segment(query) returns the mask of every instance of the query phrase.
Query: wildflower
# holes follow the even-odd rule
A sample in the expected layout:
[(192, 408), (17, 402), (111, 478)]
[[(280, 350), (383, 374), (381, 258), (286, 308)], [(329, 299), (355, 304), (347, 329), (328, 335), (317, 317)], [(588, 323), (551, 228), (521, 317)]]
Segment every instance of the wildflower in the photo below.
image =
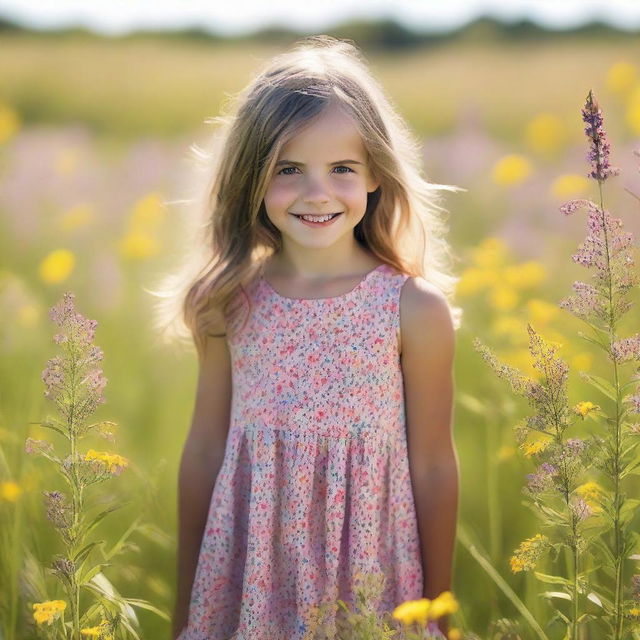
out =
[(54, 284), (64, 281), (69, 276), (75, 265), (75, 257), (73, 253), (66, 249), (59, 249), (51, 252), (41, 261), (39, 268), (39, 274), (42, 280), (47, 283)]
[(520, 183), (526, 179), (530, 174), (532, 170), (530, 162), (524, 156), (517, 154), (510, 154), (500, 159), (493, 168), (492, 174), (494, 182), (499, 185), (508, 186)]
[(457, 628), (453, 627), (449, 629), (447, 636), (447, 640), (462, 640), (462, 635), (461, 631)]
[(61, 600), (55, 600), (51, 601), (47, 601), (40, 603), (33, 603), (33, 611), (34, 609), (33, 617), (37, 624), (41, 624), (45, 622), (51, 625), (66, 608), (66, 602)]
[(91, 637), (96, 637), (102, 640), (112, 640), (113, 636), (109, 631), (111, 626), (107, 620), (103, 620), (99, 625), (92, 627), (81, 629), (81, 634)]
[(573, 409), (575, 413), (583, 418), (588, 415), (592, 412), (600, 409), (599, 406), (589, 401), (582, 401), (575, 405)]
[(475, 266), (488, 271), (493, 270), (504, 265), (507, 259), (509, 252), (508, 247), (504, 241), (498, 237), (491, 236), (484, 239), (472, 253), (473, 262)]
[(557, 475), (558, 471), (556, 467), (550, 463), (546, 462), (539, 466), (536, 472), (527, 475), (528, 491), (534, 494), (540, 493), (548, 489), (553, 488), (553, 477)]
[(65, 496), (61, 491), (43, 491), (45, 505), (47, 512), (47, 517), (54, 525), (57, 529), (66, 529), (70, 528), (72, 524), (71, 507), (67, 501)]
[(618, 363), (622, 363), (630, 361), (635, 361), (640, 360), (640, 333), (637, 333), (630, 337), (622, 339), (612, 343), (611, 347), (613, 360)]
[(130, 232), (121, 239), (119, 247), (120, 252), (125, 258), (140, 259), (144, 259), (158, 254), (160, 250), (160, 244), (156, 238), (148, 232), (143, 230), (137, 230)]
[(428, 618), (434, 620), (456, 612), (460, 605), (453, 595), (451, 591), (444, 591), (432, 600), (428, 612)]
[(582, 110), (582, 119), (586, 124), (585, 133), (590, 141), (591, 147), (590, 152), (587, 158), (591, 163), (591, 172), (587, 175), (601, 182), (605, 181), (609, 177), (619, 175), (619, 169), (610, 166), (609, 162), (610, 144), (603, 126), (603, 121), (602, 112), (598, 104), (591, 91), (589, 91), (584, 108)]
[(66, 581), (70, 586), (72, 583), (72, 578), (76, 570), (75, 563), (63, 556), (57, 555), (52, 562), (52, 568), (55, 573)]
[(632, 597), (636, 600), (640, 602), (640, 574), (634, 574), (631, 579), (632, 585)]
[(28, 454), (39, 454), (46, 455), (53, 452), (53, 446), (50, 442), (43, 440), (36, 439), (28, 437), (25, 442), (25, 452)]
[(417, 623), (421, 625), (425, 625), (427, 621), (429, 608), (432, 600), (426, 598), (422, 598), (417, 600), (410, 600), (403, 603), (396, 607), (392, 614), (394, 618), (399, 620), (404, 623), (402, 624), (409, 625), (413, 623)]
[(556, 317), (558, 312), (556, 306), (550, 304), (543, 300), (535, 299), (527, 301), (527, 307), (531, 321), (537, 324), (548, 324), (552, 319)]
[(523, 451), (525, 457), (530, 457), (543, 451), (548, 447), (551, 441), (548, 439), (541, 438), (531, 442), (525, 442), (519, 446)]
[(601, 498), (603, 494), (603, 490), (601, 486), (594, 481), (589, 481), (584, 483), (577, 487), (574, 491), (586, 500), (597, 500)]
[(586, 190), (589, 184), (587, 179), (581, 175), (575, 174), (564, 174), (555, 179), (551, 186), (551, 191), (553, 195), (564, 198), (582, 195)]
[(628, 616), (631, 618), (640, 620), (640, 607), (633, 607), (628, 610)]
[(542, 153), (549, 153), (556, 152), (563, 144), (566, 133), (565, 127), (561, 119), (556, 115), (552, 113), (541, 113), (534, 117), (528, 124), (525, 133), (528, 144), (533, 150)]
[(101, 452), (91, 449), (85, 454), (84, 460), (89, 461), (96, 461), (104, 465), (110, 474), (118, 475), (129, 465), (129, 461), (125, 458), (117, 454), (111, 454), (107, 452)]
[[(625, 396), (625, 400), (630, 406), (632, 412), (636, 413), (640, 413), (640, 394), (635, 395), (631, 395)], [(633, 425), (636, 426), (638, 425)]]
[(22, 492), (21, 488), (16, 482), (12, 481), (4, 481), (0, 483), (0, 499), (10, 502), (17, 502), (18, 498)]
[(16, 111), (7, 105), (0, 104), (0, 144), (4, 143), (14, 136), (19, 129), (21, 124), (19, 115)]
[(536, 535), (523, 541), (515, 551), (510, 560), (511, 571), (515, 573), (522, 571), (529, 570), (534, 568), (541, 554), (547, 545), (548, 539), (544, 534), (537, 534)]
[(575, 498), (570, 501), (569, 506), (571, 511), (576, 517), (580, 521), (584, 520), (589, 517), (593, 514), (593, 510), (587, 501), (582, 498)]
[(631, 90), (635, 84), (637, 75), (635, 66), (631, 62), (624, 60), (620, 60), (612, 65), (608, 70), (606, 80), (608, 89), (616, 93), (624, 94)]

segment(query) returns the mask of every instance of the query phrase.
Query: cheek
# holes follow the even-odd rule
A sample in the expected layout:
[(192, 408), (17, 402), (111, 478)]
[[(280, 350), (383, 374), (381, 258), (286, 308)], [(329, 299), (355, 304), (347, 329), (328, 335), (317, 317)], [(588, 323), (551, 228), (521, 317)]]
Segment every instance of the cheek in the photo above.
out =
[(276, 184), (274, 183), (269, 186), (265, 194), (264, 200), (267, 211), (285, 208), (289, 205), (292, 196), (291, 189), (281, 184)]

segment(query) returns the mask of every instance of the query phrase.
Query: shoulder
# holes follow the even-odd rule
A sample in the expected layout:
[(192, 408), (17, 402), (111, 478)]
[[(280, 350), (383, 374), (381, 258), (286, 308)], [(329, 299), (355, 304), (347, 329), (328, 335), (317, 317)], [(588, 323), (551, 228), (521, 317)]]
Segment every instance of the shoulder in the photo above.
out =
[(445, 296), (439, 288), (418, 276), (409, 276), (402, 286), (400, 298), (400, 319), (403, 348), (403, 355), (416, 354), (421, 357), (428, 353), (432, 356), (437, 354), (442, 358), (448, 359), (452, 358), (455, 345), (455, 329), (450, 306)]

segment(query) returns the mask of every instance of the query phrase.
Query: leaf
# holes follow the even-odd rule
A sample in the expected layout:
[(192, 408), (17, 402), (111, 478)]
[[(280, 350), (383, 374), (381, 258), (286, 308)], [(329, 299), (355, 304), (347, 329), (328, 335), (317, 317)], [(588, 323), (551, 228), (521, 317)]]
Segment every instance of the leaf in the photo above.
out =
[(106, 509), (99, 514), (90, 522), (85, 531), (85, 535), (89, 533), (100, 521), (110, 513), (125, 505), (121, 503), (112, 506)]
[(545, 574), (534, 570), (534, 575), (543, 582), (551, 584), (560, 584), (571, 587), (572, 586), (572, 582), (564, 577), (556, 576)]
[(147, 601), (139, 599), (134, 599), (128, 598), (124, 600), (131, 605), (135, 607), (146, 609), (155, 613), (160, 617), (168, 621), (171, 621), (171, 616), (164, 611), (157, 608)]
[(603, 608), (603, 606), (602, 602), (600, 598), (596, 593), (592, 592), (588, 593), (586, 598), (600, 607)]
[(89, 582), (91, 579), (105, 567), (111, 566), (111, 563), (99, 563), (93, 567), (88, 569), (86, 573), (79, 579), (78, 584), (82, 585)]
[(78, 565), (81, 564), (93, 548), (94, 547), (101, 544), (104, 544), (104, 540), (99, 541), (95, 541), (88, 544), (84, 547), (75, 555), (73, 559), (74, 563)]
[(541, 597), (545, 597), (549, 599), (557, 598), (571, 601), (573, 599), (571, 594), (564, 592), (551, 591), (547, 591), (540, 594)]
[(617, 396), (616, 391), (608, 381), (601, 377), (581, 371), (580, 376), (605, 395), (615, 402), (617, 402)]

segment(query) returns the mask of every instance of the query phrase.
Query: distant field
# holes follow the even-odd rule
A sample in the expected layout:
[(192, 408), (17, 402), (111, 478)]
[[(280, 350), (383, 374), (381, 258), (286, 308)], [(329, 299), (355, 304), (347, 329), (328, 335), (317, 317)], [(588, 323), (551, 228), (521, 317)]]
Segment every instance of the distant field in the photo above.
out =
[[(30, 36), (0, 37), (0, 83), (2, 99), (17, 108), (27, 123), (60, 123), (79, 119), (105, 135), (128, 138), (143, 135), (172, 136), (191, 131), (201, 125), (206, 117), (217, 115), (226, 95), (240, 90), (260, 64), (279, 49), (255, 45), (212, 45), (148, 39), (126, 41), (71, 38), (64, 40)], [(595, 42), (566, 38), (562, 42), (518, 45), (450, 44), (434, 49), (368, 56), (373, 68), (386, 90), (419, 133), (426, 135), (451, 132), (462, 110), (474, 108), (490, 133), (510, 140), (533, 114), (546, 109), (571, 119), (590, 87), (603, 98), (606, 94), (602, 82), (608, 68), (618, 60), (637, 60), (640, 48), (629, 43), (610, 41)]]

